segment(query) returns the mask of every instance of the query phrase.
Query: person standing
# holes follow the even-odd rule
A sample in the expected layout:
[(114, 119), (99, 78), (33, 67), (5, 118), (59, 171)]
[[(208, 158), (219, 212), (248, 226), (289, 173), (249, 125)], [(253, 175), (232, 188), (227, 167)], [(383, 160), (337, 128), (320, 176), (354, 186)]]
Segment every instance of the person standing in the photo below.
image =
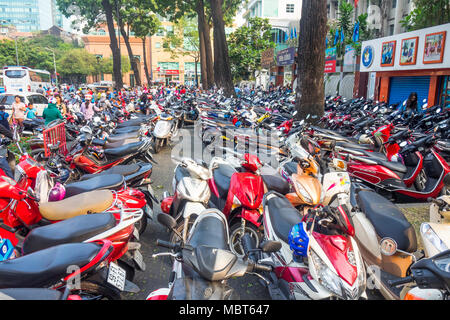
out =
[(45, 120), (45, 125), (46, 125), (53, 121), (57, 119), (63, 119), (61, 113), (57, 107), (56, 103), (57, 103), (56, 99), (54, 98), (52, 98), (49, 102), (48, 106), (44, 109), (43, 113), (43, 117)]
[(26, 104), (21, 101), (21, 97), (17, 95), (15, 97), (15, 101), (12, 105), (13, 116), (12, 118), (17, 124), (19, 128), (18, 127), (20, 133), (21, 132), (23, 128), (23, 122), (25, 118)]
[(55, 96), (56, 101), (56, 105), (57, 107), (60, 111), (63, 117), (64, 116), (67, 114), (67, 110), (66, 105), (62, 100), (61, 96), (59, 94)]

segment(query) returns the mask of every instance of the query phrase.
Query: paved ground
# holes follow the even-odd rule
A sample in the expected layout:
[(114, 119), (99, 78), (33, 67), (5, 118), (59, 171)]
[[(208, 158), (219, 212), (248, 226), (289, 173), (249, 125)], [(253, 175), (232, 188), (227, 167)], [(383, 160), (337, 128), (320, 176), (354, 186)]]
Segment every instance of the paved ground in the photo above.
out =
[[(157, 289), (166, 287), (171, 270), (170, 258), (166, 257), (152, 258), (152, 254), (166, 251), (165, 249), (156, 246), (156, 239), (169, 240), (169, 234), (167, 230), (156, 222), (150, 222), (145, 232), (141, 237), (142, 251), (147, 268), (145, 272), (137, 272), (134, 281), (142, 290), (136, 294), (128, 294), (125, 299), (141, 300), (146, 298), (148, 294)], [(173, 172), (175, 165), (170, 159), (171, 155), (171, 149), (166, 147), (158, 154), (153, 157), (158, 163), (154, 168), (152, 173), (153, 187), (156, 197), (160, 200), (164, 191), (172, 192), (172, 182)], [(231, 279), (228, 284), (235, 289), (241, 299), (252, 300), (265, 300), (270, 299), (268, 292), (258, 281), (254, 276), (247, 276), (239, 279)], [(158, 204), (155, 208), (156, 213), (162, 212)]]

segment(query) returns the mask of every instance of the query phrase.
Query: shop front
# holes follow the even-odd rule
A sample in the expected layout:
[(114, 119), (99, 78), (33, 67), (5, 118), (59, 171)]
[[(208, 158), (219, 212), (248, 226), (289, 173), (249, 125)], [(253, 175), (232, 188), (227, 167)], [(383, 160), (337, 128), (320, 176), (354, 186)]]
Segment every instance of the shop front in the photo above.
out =
[(401, 103), (406, 100), (413, 91), (417, 93), (419, 103), (427, 103), (430, 107), (435, 105), (450, 106), (450, 45), (448, 37), (450, 33), (450, 23), (434, 27), (363, 42), (360, 69), (368, 74), (367, 92), (366, 97), (372, 97), (376, 100), (387, 102), (391, 104)]

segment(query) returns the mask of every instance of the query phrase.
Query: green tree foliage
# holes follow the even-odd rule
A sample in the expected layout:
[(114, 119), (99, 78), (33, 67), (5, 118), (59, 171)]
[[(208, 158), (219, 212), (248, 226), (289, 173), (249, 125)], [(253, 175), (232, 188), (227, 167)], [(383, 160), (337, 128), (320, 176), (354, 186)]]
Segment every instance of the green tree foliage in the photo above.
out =
[(443, 24), (450, 23), (450, 0), (414, 0), (415, 9), (407, 16), (401, 22), (403, 27), (404, 27), (409, 31), (430, 27)]
[(181, 17), (178, 21), (174, 26), (174, 30), (172, 33), (168, 33), (163, 40), (163, 47), (165, 51), (170, 53), (172, 59), (176, 59), (180, 56), (191, 56), (197, 61), (200, 59), (199, 54), (200, 45), (199, 42), (199, 35), (196, 20), (186, 17)]
[(271, 26), (268, 19), (264, 19), (256, 17), (249, 19), (249, 26), (242, 26), (229, 35), (228, 40), (229, 54), (232, 74), (235, 81), (246, 80), (253, 79), (256, 71), (261, 69), (261, 53), (267, 49), (276, 46), (272, 41), (271, 32)]

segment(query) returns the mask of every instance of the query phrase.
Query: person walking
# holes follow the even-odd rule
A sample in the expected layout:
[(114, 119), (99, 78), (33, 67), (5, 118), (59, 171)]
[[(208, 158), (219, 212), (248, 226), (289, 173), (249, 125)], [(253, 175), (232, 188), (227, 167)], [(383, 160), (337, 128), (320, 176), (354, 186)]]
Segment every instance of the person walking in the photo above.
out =
[(23, 122), (25, 118), (26, 104), (21, 101), (21, 97), (18, 95), (15, 96), (15, 101), (12, 105), (12, 109), (13, 115), (12, 119), (18, 126), (19, 132), (22, 132), (23, 128)]
[(52, 98), (49, 102), (48, 106), (44, 109), (43, 113), (43, 117), (45, 120), (45, 125), (47, 125), (51, 122), (58, 119), (63, 119), (63, 117), (58, 109), (56, 104), (57, 102), (55, 98)]

